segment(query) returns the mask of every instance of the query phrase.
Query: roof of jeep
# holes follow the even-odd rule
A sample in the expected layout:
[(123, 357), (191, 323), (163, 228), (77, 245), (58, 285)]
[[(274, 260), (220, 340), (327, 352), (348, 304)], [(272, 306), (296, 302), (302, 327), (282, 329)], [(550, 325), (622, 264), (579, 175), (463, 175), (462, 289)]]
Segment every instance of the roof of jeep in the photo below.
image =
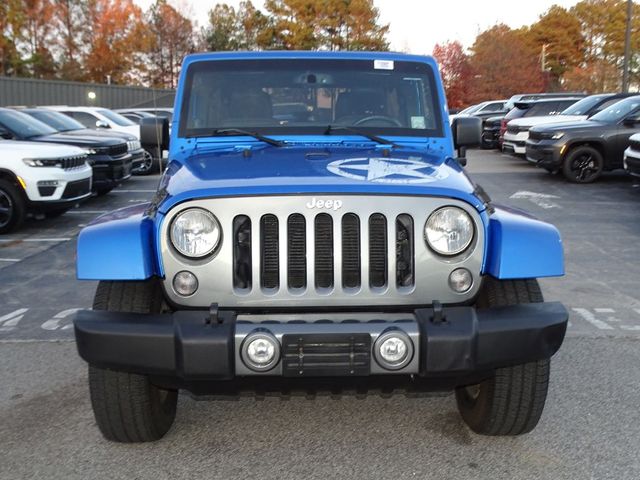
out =
[(185, 57), (183, 66), (190, 63), (202, 61), (229, 60), (286, 59), (315, 59), (358, 60), (410, 61), (428, 63), (435, 67), (436, 63), (433, 57), (429, 56), (412, 55), (393, 52), (339, 51), (261, 51), (257, 52), (253, 51), (240, 51), (236, 52), (212, 52), (192, 54)]

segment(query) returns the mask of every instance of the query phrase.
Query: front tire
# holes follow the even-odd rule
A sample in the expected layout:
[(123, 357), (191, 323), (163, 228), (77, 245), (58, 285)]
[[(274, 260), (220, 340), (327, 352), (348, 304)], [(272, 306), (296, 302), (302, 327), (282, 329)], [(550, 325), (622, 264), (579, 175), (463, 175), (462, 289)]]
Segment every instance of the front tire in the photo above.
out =
[[(154, 441), (163, 437), (171, 427), (175, 418), (177, 406), (177, 391), (164, 389), (154, 385), (145, 375), (103, 369), (89, 364), (89, 385), (91, 401), (97, 425), (104, 437), (108, 440), (125, 443)], [(94, 300), (94, 310), (104, 310), (118, 312), (145, 313), (159, 313), (162, 309), (162, 291), (156, 279), (140, 282), (117, 282), (103, 281), (99, 283)]]
[(601, 176), (604, 169), (604, 159), (601, 153), (596, 149), (588, 145), (584, 145), (575, 148), (569, 151), (564, 160), (562, 169), (565, 177), (568, 181), (575, 183), (591, 183), (597, 180)]
[[(519, 435), (530, 432), (538, 423), (543, 411), (548, 389), (550, 365), (549, 358), (538, 361), (497, 369), (491, 377), (478, 384), (456, 388), (457, 406), (464, 421), (474, 432), (485, 435)], [(489, 277), (485, 281), (477, 303), (478, 308), (542, 302), (543, 298), (537, 280), (518, 280), (500, 281)]]
[(26, 216), (26, 203), (23, 194), (13, 182), (4, 179), (0, 179), (0, 234), (8, 233), (19, 228), (22, 224)]

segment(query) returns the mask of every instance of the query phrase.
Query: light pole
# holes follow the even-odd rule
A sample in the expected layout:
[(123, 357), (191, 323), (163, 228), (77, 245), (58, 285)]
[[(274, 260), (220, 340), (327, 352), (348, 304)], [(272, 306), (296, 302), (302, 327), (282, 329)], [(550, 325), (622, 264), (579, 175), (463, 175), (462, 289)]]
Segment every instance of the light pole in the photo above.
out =
[(626, 24), (625, 47), (624, 53), (623, 74), (623, 82), (622, 89), (623, 93), (627, 93), (629, 90), (629, 73), (631, 38), (631, 29), (633, 9), (633, 0), (627, 0), (627, 17)]

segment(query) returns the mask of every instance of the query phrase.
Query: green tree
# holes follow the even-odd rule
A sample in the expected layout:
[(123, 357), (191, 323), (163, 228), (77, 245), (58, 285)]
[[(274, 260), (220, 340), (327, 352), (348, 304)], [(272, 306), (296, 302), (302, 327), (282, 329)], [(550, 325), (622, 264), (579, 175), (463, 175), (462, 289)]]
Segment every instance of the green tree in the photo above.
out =
[(5, 75), (12, 75), (21, 74), (23, 68), (20, 54), (17, 47), (16, 42), (19, 41), (22, 26), (25, 20), (21, 0), (5, 0), (0, 3), (0, 74)]
[(87, 24), (86, 20), (87, 8), (87, 0), (54, 0), (54, 17), (56, 33), (56, 48), (58, 59), (58, 76), (63, 79), (67, 80), (80, 81), (85, 79), (85, 75), (84, 68), (81, 62), (83, 53), (87, 50), (83, 44), (82, 39), (86, 34)]
[(18, 48), (22, 47), (26, 55), (23, 59), (30, 76), (37, 78), (53, 78), (56, 73), (56, 66), (51, 49), (54, 42), (54, 34), (53, 21), (55, 8), (51, 0), (23, 0), (21, 8), (23, 9), (24, 19), (17, 44)]

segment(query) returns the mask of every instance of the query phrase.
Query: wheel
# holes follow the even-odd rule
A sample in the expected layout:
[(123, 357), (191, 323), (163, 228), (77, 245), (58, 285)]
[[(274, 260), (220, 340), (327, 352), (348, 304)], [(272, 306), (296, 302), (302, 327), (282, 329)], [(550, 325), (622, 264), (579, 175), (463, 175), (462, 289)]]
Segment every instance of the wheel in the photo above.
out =
[[(104, 437), (109, 440), (119, 442), (146, 442), (158, 440), (166, 434), (174, 422), (177, 405), (177, 391), (163, 389), (152, 384), (147, 376), (138, 374), (108, 370), (89, 365), (89, 387), (92, 407), (97, 424)], [(155, 279), (151, 281), (137, 282), (120, 282), (104, 281), (99, 283), (94, 300), (93, 309), (120, 312), (147, 313), (159, 313), (162, 308), (162, 292), (158, 283)]]
[(143, 159), (142, 163), (133, 171), (133, 174), (138, 175), (147, 175), (151, 173), (154, 165), (154, 159), (152, 154), (148, 151), (144, 149)]
[(5, 179), (0, 179), (0, 234), (8, 233), (19, 228), (22, 224), (26, 215), (26, 203), (23, 194), (13, 182)]
[[(456, 388), (457, 406), (464, 421), (474, 432), (486, 435), (518, 435), (530, 432), (537, 424), (541, 416), (546, 399), (549, 379), (550, 363), (549, 359), (497, 369), (491, 377), (478, 384)], [(476, 306), (480, 308), (539, 302), (544, 301), (537, 280), (518, 280), (500, 281), (489, 277), (485, 282)]]
[(593, 182), (599, 178), (603, 172), (604, 162), (602, 154), (596, 149), (587, 145), (583, 145), (573, 149), (567, 154), (563, 163), (563, 173), (567, 180), (576, 183), (589, 183)]
[(69, 208), (64, 208), (52, 210), (49, 210), (44, 213), (45, 217), (50, 219), (57, 218), (61, 216), (70, 210), (70, 206)]

